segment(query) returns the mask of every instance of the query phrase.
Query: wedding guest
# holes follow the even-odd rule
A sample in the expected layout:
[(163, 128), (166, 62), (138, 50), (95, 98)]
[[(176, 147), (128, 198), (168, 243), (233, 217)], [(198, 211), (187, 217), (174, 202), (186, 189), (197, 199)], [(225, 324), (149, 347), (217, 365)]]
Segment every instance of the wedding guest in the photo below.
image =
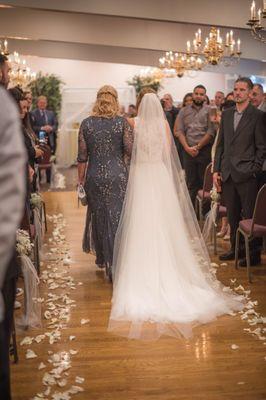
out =
[(233, 92), (229, 92), (226, 96), (225, 100), (230, 100), (234, 101), (234, 93)]
[(173, 105), (173, 100), (172, 95), (168, 93), (163, 96), (163, 97), (161, 101), (162, 106), (164, 110), (165, 115), (169, 124), (175, 143), (178, 153), (181, 164), (182, 166), (183, 162), (183, 155), (182, 148), (178, 140), (174, 135), (174, 128), (177, 116), (180, 110)]
[(214, 103), (215, 101), (215, 105), (220, 111), (222, 107), (223, 102), (224, 104), (225, 97), (224, 93), (221, 91), (217, 91), (215, 94)]
[(130, 104), (128, 107), (127, 117), (132, 118), (136, 117), (137, 113), (136, 106), (134, 104)]
[[(265, 113), (255, 108), (250, 102), (250, 95), (253, 88), (252, 81), (248, 78), (243, 77), (236, 80), (234, 87), (234, 97), (236, 106), (225, 111), (222, 116), (217, 147), (214, 164), (214, 172), (213, 177), (214, 183), (218, 190), (222, 189), (227, 209), (229, 222), (231, 230), (230, 238), (231, 246), (230, 251), (221, 255), (219, 260), (233, 260), (235, 257), (235, 249), (236, 233), (241, 217), (248, 219), (252, 218), (258, 189), (257, 175), (261, 172), (263, 163), (266, 155), (266, 135), (265, 137), (266, 124)], [(260, 241), (254, 239), (250, 241), (251, 265), (259, 264), (261, 260), (260, 255)], [(244, 251), (240, 246), (239, 256), (243, 259)], [(240, 260), (240, 266), (246, 266), (246, 259)]]
[(11, 400), (9, 357), (9, 349), (11, 332), (13, 320), (13, 313), (16, 289), (17, 267), (15, 253), (15, 234), (21, 219), (24, 204), (25, 182), (25, 169), (26, 155), (21, 133), (18, 113), (16, 108), (7, 92), (4, 88), (9, 84), (8, 72), (7, 59), (0, 54), (0, 188), (0, 267), (0, 388), (1, 398), (7, 400)]
[(208, 96), (207, 95), (206, 93), (205, 95), (204, 104), (209, 105), (210, 105), (210, 100)]
[(254, 84), (253, 89), (251, 93), (251, 101), (254, 106), (260, 110), (264, 112), (266, 112), (266, 102), (264, 99), (264, 90), (262, 85), (260, 84)]
[(20, 88), (14, 87), (16, 88), (9, 89), (9, 92), (12, 97), (17, 104), (21, 121), (21, 129), (23, 134), (25, 146), (27, 150), (28, 156), (28, 162), (32, 169), (34, 169), (35, 163), (38, 158), (42, 156), (43, 156), (43, 150), (35, 143), (33, 139), (28, 132), (24, 123), (23, 122), (27, 113), (28, 107), (28, 103), (26, 99), (25, 101), (24, 95)]
[[(260, 110), (264, 112), (266, 112), (266, 101), (264, 98), (263, 86), (260, 84), (255, 84), (252, 91), (251, 96), (251, 101), (254, 106)], [(259, 178), (259, 187), (262, 187), (266, 182), (266, 160), (264, 160), (262, 171), (262, 172)]]
[(126, 114), (126, 110), (124, 105), (120, 105), (119, 111), (120, 115), (120, 116), (124, 116), (125, 118)]
[(38, 138), (40, 131), (46, 132), (48, 143), (50, 147), (53, 155), (56, 151), (57, 137), (57, 132), (58, 124), (57, 119), (55, 113), (51, 110), (47, 110), (47, 100), (46, 96), (39, 96), (37, 102), (37, 108), (31, 112), (32, 123), (32, 127)]
[[(78, 179), (80, 184), (84, 185), (88, 201), (88, 205), (83, 242), (83, 251), (90, 252), (93, 248), (96, 253), (96, 263), (100, 268), (106, 266), (110, 280), (112, 276), (112, 265), (114, 241), (119, 221), (127, 185), (128, 174), (128, 170), (126, 162), (126, 157), (130, 157), (133, 141), (133, 136), (132, 131), (126, 119), (120, 115), (117, 91), (111, 86), (105, 85), (97, 92), (97, 98), (90, 116), (82, 121), (79, 132), (78, 149)], [(89, 160), (88, 166), (86, 171), (86, 165)]]
[(202, 85), (197, 85), (193, 91), (193, 104), (182, 108), (179, 113), (175, 130), (175, 136), (178, 138), (184, 149), (183, 156), (185, 173), (186, 173), (187, 184), (193, 206), (194, 205), (197, 193), (203, 186), (204, 173), (207, 166), (211, 161), (211, 149), (214, 137), (215, 137), (215, 129), (213, 124), (210, 119), (210, 107), (204, 104), (206, 96), (206, 88)]
[(193, 102), (193, 94), (194, 93), (190, 92), (186, 94), (183, 99), (182, 106), (182, 107), (186, 107), (187, 105), (191, 105)]
[[(227, 109), (235, 106), (235, 102), (232, 100), (226, 100), (222, 105), (221, 111), (219, 110), (217, 109), (216, 115), (210, 115), (210, 119), (214, 124), (217, 132), (214, 143), (212, 147), (212, 153), (211, 151), (212, 161), (212, 171), (213, 173), (215, 155), (219, 134), (219, 130), (221, 119), (221, 112)], [(222, 238), (226, 241), (230, 241), (230, 226), (228, 222), (228, 218), (226, 217), (222, 217), (221, 226), (221, 230), (217, 233), (217, 237)], [(222, 202), (223, 204), (223, 200), (222, 198)]]

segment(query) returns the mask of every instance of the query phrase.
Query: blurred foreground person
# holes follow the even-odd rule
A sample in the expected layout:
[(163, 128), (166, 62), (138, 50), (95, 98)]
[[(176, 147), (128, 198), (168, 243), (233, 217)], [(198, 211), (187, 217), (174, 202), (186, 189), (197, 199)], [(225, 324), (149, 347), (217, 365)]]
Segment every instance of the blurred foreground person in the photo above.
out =
[(10, 387), (9, 354), (9, 347), (13, 316), (13, 307), (15, 296), (17, 271), (15, 257), (15, 237), (16, 231), (20, 222), (24, 205), (25, 179), (25, 165), (26, 157), (25, 150), (20, 129), (20, 123), (18, 113), (15, 106), (4, 88), (0, 86), (0, 189), (0, 292), (0, 388), (1, 398), (7, 400), (11, 399)]

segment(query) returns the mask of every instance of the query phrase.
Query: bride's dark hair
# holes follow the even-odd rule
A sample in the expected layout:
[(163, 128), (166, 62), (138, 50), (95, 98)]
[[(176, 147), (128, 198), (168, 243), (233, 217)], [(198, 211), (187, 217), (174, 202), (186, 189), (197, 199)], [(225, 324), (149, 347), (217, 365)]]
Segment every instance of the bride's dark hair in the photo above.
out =
[(143, 98), (145, 94), (149, 93), (153, 93), (156, 94), (156, 91), (153, 89), (149, 87), (143, 87), (145, 88), (141, 89), (137, 97), (136, 106), (137, 111), (138, 109), (142, 99)]

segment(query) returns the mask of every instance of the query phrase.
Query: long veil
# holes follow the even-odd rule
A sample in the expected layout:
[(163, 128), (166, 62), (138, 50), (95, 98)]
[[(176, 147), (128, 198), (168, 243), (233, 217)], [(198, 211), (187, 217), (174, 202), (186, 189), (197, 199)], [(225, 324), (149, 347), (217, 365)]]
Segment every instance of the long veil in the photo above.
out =
[[(144, 95), (139, 108), (138, 116), (135, 120), (134, 139), (127, 190), (115, 242), (113, 265), (114, 269), (114, 288), (111, 314), (108, 329), (124, 336), (135, 338), (153, 339), (164, 333), (175, 335), (179, 332), (185, 336), (190, 336), (192, 326), (212, 320), (218, 315), (242, 308), (241, 298), (234, 295), (229, 288), (224, 288), (213, 273), (207, 248), (203, 239), (190, 198), (176, 148), (160, 102), (156, 95), (151, 93)], [(170, 291), (189, 291), (194, 284), (201, 289), (203, 299), (205, 288), (218, 298), (218, 304), (216, 308), (209, 307), (205, 315), (195, 312), (195, 316), (185, 315), (176, 319), (165, 312), (164, 317), (157, 315), (161, 300), (156, 305), (153, 315), (145, 312), (151, 296), (156, 295), (156, 291), (149, 287), (149, 282), (155, 286), (158, 284), (158, 292), (162, 293), (162, 298), (169, 305)], [(137, 309), (138, 291), (133, 289), (142, 283), (141, 280), (147, 281), (147, 292), (151, 289), (151, 294)], [(170, 286), (172, 282), (167, 282), (168, 293), (164, 294), (164, 288), (160, 280), (170, 279), (177, 276), (176, 285)], [(164, 269), (167, 263), (172, 265), (170, 270)], [(123, 291), (132, 292), (132, 298), (128, 300), (129, 294)], [(137, 271), (142, 263), (142, 271)], [(180, 316), (180, 310), (176, 310), (176, 314)], [(171, 268), (175, 270), (172, 277)], [(184, 246), (182, 255), (182, 242)]]

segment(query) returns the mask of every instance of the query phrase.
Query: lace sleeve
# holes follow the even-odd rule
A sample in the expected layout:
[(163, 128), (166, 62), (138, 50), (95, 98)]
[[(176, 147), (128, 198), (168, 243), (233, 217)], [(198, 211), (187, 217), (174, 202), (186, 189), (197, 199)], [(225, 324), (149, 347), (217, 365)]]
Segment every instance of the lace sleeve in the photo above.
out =
[(134, 139), (133, 130), (125, 118), (124, 123), (123, 144), (124, 146), (124, 160), (127, 165), (131, 164), (130, 163)]
[(88, 159), (88, 155), (87, 146), (84, 136), (85, 130), (85, 125), (84, 120), (81, 124), (79, 131), (78, 138), (78, 154), (77, 161), (80, 163), (86, 163)]

